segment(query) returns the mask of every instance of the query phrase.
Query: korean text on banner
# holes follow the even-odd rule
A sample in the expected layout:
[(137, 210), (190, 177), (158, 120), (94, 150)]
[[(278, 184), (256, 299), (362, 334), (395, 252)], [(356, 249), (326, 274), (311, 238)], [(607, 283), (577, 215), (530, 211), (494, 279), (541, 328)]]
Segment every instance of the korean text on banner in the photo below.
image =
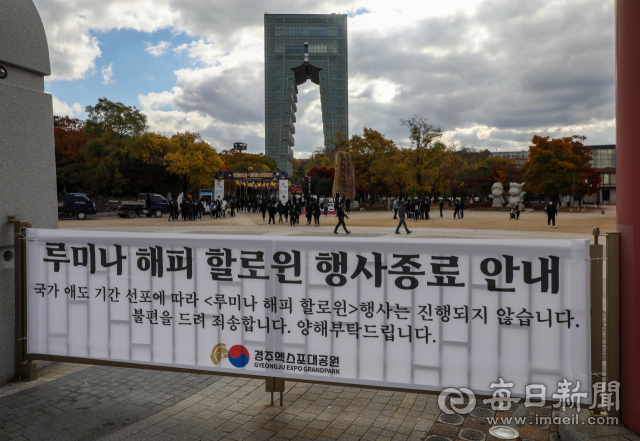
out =
[(286, 180), (279, 180), (279, 189), (280, 201), (285, 202), (288, 200), (288, 186), (289, 182), (285, 179)]
[(513, 396), (523, 396), (528, 383), (545, 384), (547, 399), (565, 377), (582, 391), (590, 391), (588, 240), (463, 240), (415, 239), (410, 242), (373, 238), (337, 241), (324, 238), (306, 238), (145, 234), (28, 229), (28, 352), (244, 374), (436, 391), (449, 387), (468, 387), (477, 393), (491, 394), (491, 385), (500, 379), (514, 383)]
[(222, 200), (224, 197), (224, 189), (225, 183), (224, 185), (225, 180), (215, 180), (215, 185), (214, 189), (215, 193), (215, 200)]

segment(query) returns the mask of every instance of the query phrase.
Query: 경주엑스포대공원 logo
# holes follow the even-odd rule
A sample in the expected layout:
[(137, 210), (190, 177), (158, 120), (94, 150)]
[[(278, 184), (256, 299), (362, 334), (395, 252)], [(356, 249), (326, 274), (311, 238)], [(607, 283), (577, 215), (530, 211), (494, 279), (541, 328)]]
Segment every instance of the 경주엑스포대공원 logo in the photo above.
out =
[(241, 368), (245, 367), (248, 363), (250, 358), (249, 352), (243, 345), (235, 345), (228, 349), (226, 348), (226, 344), (221, 343), (214, 346), (210, 357), (212, 361), (216, 366), (224, 359), (228, 358), (231, 363), (234, 367)]
[(217, 366), (223, 359), (228, 358), (228, 351), (226, 347), (226, 344), (222, 343), (221, 343), (214, 346), (210, 357), (215, 366)]

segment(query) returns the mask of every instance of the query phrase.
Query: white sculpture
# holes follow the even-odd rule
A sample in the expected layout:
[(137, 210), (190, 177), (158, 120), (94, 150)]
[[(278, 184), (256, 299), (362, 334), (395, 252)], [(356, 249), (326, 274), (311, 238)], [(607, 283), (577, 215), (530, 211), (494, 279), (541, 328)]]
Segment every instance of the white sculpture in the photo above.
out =
[(491, 189), (492, 195), (488, 196), (493, 199), (493, 202), (492, 207), (503, 207), (503, 192), (504, 194), (503, 185), (499, 182), (495, 182), (492, 187)]
[(522, 184), (510, 182), (509, 197), (507, 207), (513, 207), (519, 202), (523, 202), (524, 195), (527, 194), (522, 190), (525, 183), (524, 181)]

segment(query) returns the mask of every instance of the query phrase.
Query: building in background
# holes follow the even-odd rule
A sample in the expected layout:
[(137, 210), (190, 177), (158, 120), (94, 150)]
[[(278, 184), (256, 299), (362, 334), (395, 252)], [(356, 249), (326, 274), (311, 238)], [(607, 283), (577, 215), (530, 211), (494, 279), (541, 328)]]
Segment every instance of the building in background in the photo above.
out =
[[(584, 198), (586, 202), (595, 203), (616, 204), (616, 145), (594, 145), (589, 147), (593, 150), (593, 166), (601, 177), (601, 184), (598, 192)], [(528, 150), (514, 151), (492, 152), (492, 157), (497, 157), (515, 160), (518, 165), (523, 166), (528, 159)]]
[(347, 14), (264, 14), (265, 78), (265, 154), (277, 162), (279, 169), (293, 173), (290, 161), (293, 157), (298, 87), (308, 82), (307, 87), (318, 85), (320, 90), (324, 143), (325, 147), (332, 148), (327, 140), (335, 137), (337, 132), (342, 132), (348, 135), (348, 75), (347, 52)]
[(612, 145), (602, 145), (588, 146), (594, 150), (593, 157), (593, 166), (600, 175), (601, 179), (601, 183), (599, 192), (588, 199), (589, 202), (598, 202), (608, 204), (616, 204), (616, 144)]
[(515, 160), (516, 163), (520, 166), (524, 165), (524, 164), (528, 159), (528, 150), (523, 150), (519, 151), (500, 151), (492, 152), (492, 156), (502, 158)]

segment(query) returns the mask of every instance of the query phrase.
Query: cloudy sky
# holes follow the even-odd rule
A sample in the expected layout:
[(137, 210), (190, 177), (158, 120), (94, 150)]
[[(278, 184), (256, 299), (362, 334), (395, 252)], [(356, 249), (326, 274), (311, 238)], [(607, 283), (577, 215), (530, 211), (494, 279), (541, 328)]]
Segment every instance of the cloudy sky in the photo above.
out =
[[(246, 141), (251, 152), (264, 152), (264, 77), (263, 13), (347, 13), (349, 46), (349, 134), (361, 133), (364, 126), (374, 128), (400, 144), (408, 147), (408, 136), (398, 119), (420, 114), (445, 130), (447, 141), (470, 147), (509, 150), (525, 149), (534, 134), (556, 137), (585, 134), (590, 145), (615, 143), (614, 78), (614, 0), (302, 0), (287, 2), (280, 0), (35, 0), (47, 33), (53, 74), (46, 81), (46, 90), (53, 95), (55, 114), (85, 118), (84, 108), (102, 97), (136, 106), (147, 114), (151, 130), (166, 134), (187, 130), (198, 132), (216, 148), (230, 148), (235, 141)], [(300, 87), (294, 152), (302, 158), (322, 144), (320, 105), (318, 87), (308, 82)]]

